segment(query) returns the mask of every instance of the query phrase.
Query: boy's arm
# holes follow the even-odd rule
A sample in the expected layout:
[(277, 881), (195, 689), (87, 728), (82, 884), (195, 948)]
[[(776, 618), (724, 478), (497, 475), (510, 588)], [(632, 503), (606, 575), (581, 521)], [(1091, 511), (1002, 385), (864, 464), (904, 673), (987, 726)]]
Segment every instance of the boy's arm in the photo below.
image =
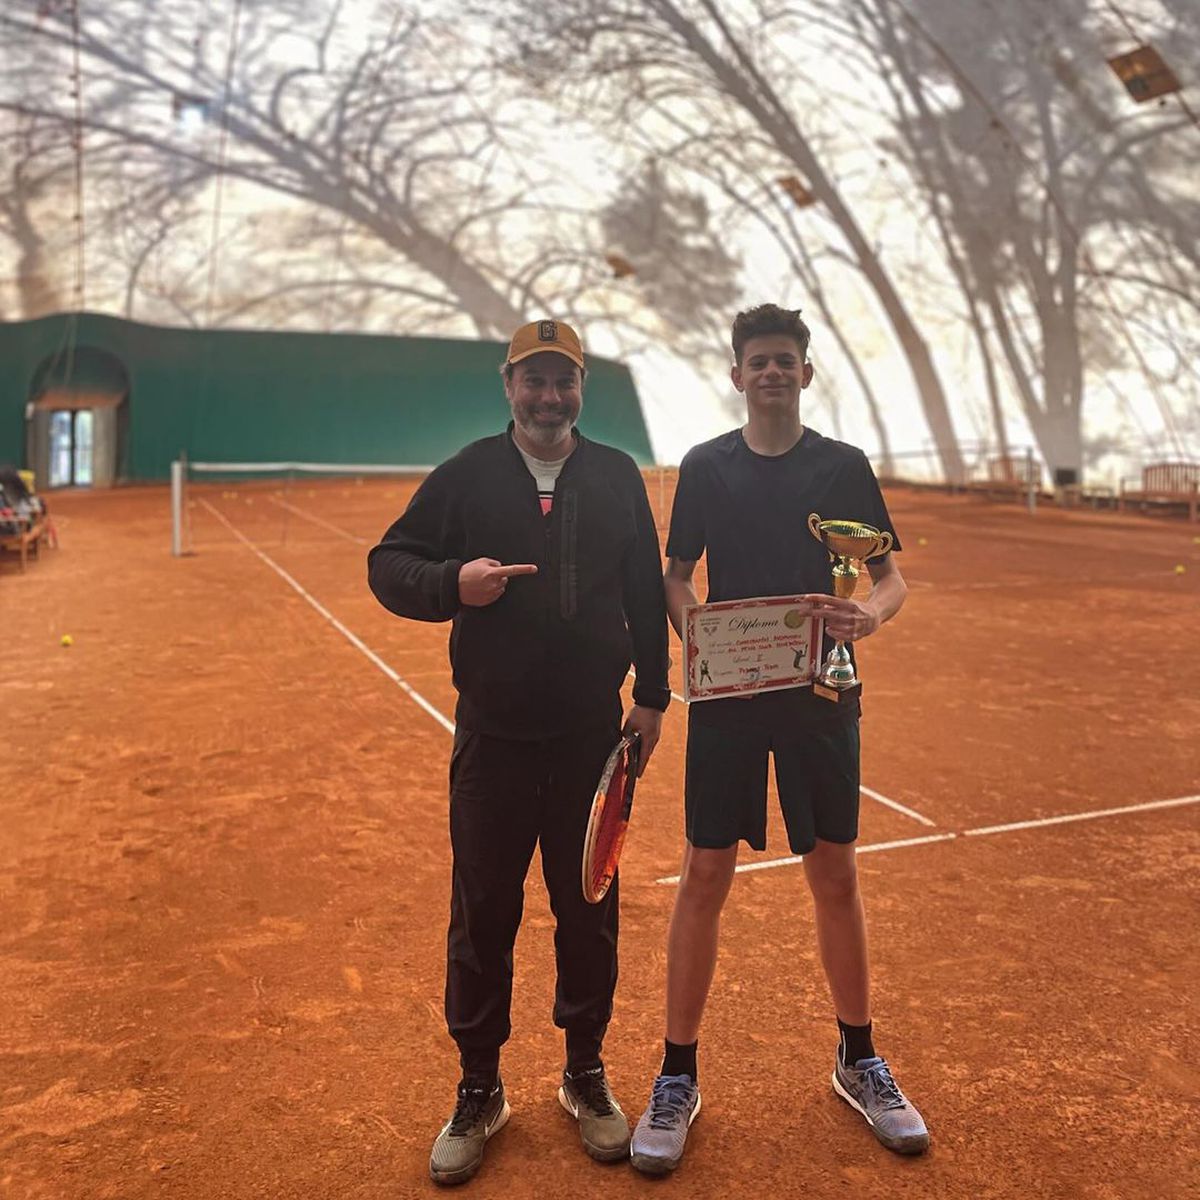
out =
[(687, 561), (672, 557), (669, 561), (664, 577), (667, 612), (671, 624), (678, 636), (682, 639), (683, 607), (699, 603), (692, 579), (696, 565), (696, 561)]

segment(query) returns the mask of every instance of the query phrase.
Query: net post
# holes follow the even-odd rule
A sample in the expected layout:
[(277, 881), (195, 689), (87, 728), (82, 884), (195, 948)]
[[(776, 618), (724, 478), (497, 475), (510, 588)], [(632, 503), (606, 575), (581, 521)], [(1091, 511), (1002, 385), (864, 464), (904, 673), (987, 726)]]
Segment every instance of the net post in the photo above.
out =
[(183, 499), (186, 463), (182, 457), (173, 461), (170, 466), (172, 535), (171, 546), (172, 556), (179, 557), (183, 555)]

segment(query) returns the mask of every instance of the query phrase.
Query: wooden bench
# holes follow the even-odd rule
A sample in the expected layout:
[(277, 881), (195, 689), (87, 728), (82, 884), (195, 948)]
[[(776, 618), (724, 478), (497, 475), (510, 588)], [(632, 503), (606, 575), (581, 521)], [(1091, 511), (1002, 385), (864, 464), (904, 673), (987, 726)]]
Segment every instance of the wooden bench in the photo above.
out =
[(20, 566), (22, 571), (26, 570), (27, 559), (31, 552), (35, 559), (38, 555), (40, 541), (46, 533), (46, 521), (40, 518), (18, 533), (0, 534), (0, 550), (18, 553), (20, 557)]
[(1123, 512), (1127, 503), (1139, 503), (1144, 511), (1148, 504), (1185, 506), (1191, 521), (1200, 520), (1200, 463), (1179, 461), (1150, 464), (1143, 469), (1141, 480), (1122, 480), (1118, 498), (1118, 510)]
[(986, 460), (986, 475), (982, 478), (968, 480), (965, 485), (968, 491), (979, 492), (990, 497), (994, 495), (1008, 496), (1029, 501), (1032, 505), (1040, 487), (1041, 475), (1039, 463), (1030, 455), (994, 455)]

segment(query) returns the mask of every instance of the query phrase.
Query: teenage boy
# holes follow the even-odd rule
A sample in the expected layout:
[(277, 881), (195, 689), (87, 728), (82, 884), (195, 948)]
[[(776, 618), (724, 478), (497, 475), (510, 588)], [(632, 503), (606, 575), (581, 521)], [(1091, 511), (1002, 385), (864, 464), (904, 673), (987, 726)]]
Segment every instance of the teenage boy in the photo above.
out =
[[(665, 1059), (630, 1145), (633, 1165), (645, 1173), (664, 1174), (679, 1165), (690, 1125), (700, 1111), (696, 1041), (716, 962), (720, 913), (732, 883), (740, 841), (765, 850), (767, 756), (772, 755), (791, 852), (801, 855), (813, 899), (818, 943), (841, 1034), (832, 1080), (834, 1091), (861, 1114), (882, 1144), (900, 1153), (918, 1153), (928, 1146), (927, 1128), (874, 1047), (870, 1010), (867, 936), (855, 864), (859, 795), (859, 706), (857, 700), (832, 702), (803, 687), (742, 698), (714, 699), (690, 705), (685, 794), (687, 842), (668, 940)], [(891, 553), (867, 561), (873, 587), (863, 601), (833, 597), (829, 553), (808, 529), (807, 516), (860, 521), (896, 535), (871, 467), (861, 450), (818, 434), (800, 421), (799, 400), (814, 374), (807, 356), (810, 334), (798, 313), (767, 304), (738, 314), (732, 326), (733, 384), (747, 399), (746, 425), (693, 448), (682, 462), (668, 540), (666, 583), (668, 616), (680, 633), (683, 605), (698, 602), (691, 580), (698, 559), (707, 553), (709, 602), (773, 595), (800, 595), (825, 622), (826, 650), (833, 638), (853, 643), (874, 633), (900, 610), (907, 588)]]

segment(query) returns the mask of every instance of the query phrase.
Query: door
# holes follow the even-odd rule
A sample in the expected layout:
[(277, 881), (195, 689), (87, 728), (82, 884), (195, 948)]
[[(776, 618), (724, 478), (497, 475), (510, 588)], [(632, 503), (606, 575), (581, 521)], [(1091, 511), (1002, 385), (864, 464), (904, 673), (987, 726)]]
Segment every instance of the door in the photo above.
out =
[(52, 488), (70, 486), (90, 486), (93, 478), (93, 442), (94, 422), (92, 410), (80, 409), (76, 410), (55, 410), (50, 413), (49, 432), (49, 473), (48, 486)]

